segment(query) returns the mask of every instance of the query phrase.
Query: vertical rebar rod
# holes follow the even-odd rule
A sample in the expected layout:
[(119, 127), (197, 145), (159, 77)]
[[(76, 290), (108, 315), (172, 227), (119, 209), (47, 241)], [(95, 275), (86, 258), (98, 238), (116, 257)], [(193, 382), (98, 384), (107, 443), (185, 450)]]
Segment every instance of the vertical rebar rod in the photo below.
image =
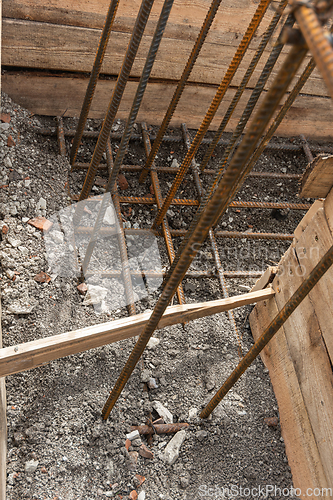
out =
[[(87, 248), (83, 264), (87, 269), (95, 244), (96, 240), (102, 224), (108, 204), (108, 198), (107, 193), (111, 192), (116, 184), (119, 172), (128, 147), (131, 134), (143, 97), (148, 81), (165, 28), (174, 0), (165, 0), (162, 9), (146, 60), (136, 93), (133, 102), (118, 151), (108, 181), (106, 188), (106, 194), (103, 198), (95, 224), (92, 236)], [(75, 222), (78, 222), (81, 215), (77, 210)], [(102, 156), (97, 159), (95, 171), (96, 171)], [(82, 213), (83, 207), (80, 207)], [(95, 149), (97, 150), (98, 142)]]
[[(281, 16), (280, 11), (283, 11), (287, 2), (283, 2), (278, 11), (274, 16), (250, 65), (220, 125), (214, 136), (212, 141), (200, 165), (201, 172), (206, 168), (207, 164), (225, 129), (255, 68)], [(228, 145), (224, 156), (229, 157), (237, 141), (245, 127), (248, 120), (258, 100), (282, 50), (283, 44), (277, 42), (273, 48), (255, 87), (247, 106), (244, 111), (238, 125), (240, 131), (234, 134)], [(294, 18), (291, 14), (287, 19), (281, 31), (286, 26), (292, 26), (294, 23)]]
[(308, 143), (305, 136), (302, 134), (301, 133), (300, 138), (302, 142), (302, 147), (308, 162), (311, 163), (314, 159)]
[(70, 162), (73, 167), (75, 162), (82, 137), (88, 115), (100, 72), (110, 35), (112, 27), (116, 14), (119, 3), (119, 0), (111, 0), (105, 21), (100, 39), (88, 85), (83, 103), (75, 136), (74, 137), (70, 155)]
[[(215, 236), (213, 231), (214, 230), (210, 229), (208, 234), (215, 262), (215, 266), (217, 271), (222, 292), (224, 298), (228, 298), (229, 296), (228, 290), (225, 278), (221, 261), (219, 254)], [(191, 164), (191, 168), (197, 192), (198, 198), (201, 199), (203, 192), (202, 183), (198, 172), (198, 168), (196, 164), (195, 157), (192, 158)], [(239, 355), (242, 356), (242, 346), (241, 341), (235, 319), (234, 315), (232, 310), (228, 310), (227, 315), (232, 328), (235, 334), (238, 344)], [(189, 150), (190, 146), (190, 138), (187, 127), (185, 123), (181, 124), (181, 129), (184, 142), (186, 149)]]
[(62, 117), (58, 117), (56, 118), (57, 124), (57, 136), (58, 144), (61, 156), (66, 156), (67, 152), (66, 151), (66, 147), (64, 131), (63, 124), (63, 119)]
[[(142, 0), (142, 2), (125, 56), (105, 117), (102, 126), (82, 189), (80, 194), (79, 201), (86, 199), (92, 187), (98, 166), (102, 158), (111, 130), (112, 125), (119, 107), (122, 96), (143, 35), (144, 30), (153, 4), (154, 0)], [(79, 204), (75, 216), (76, 222), (78, 222), (82, 214), (79, 208), (84, 204)], [(112, 179), (112, 188), (116, 179)]]
[(168, 192), (161, 209), (157, 215), (154, 224), (155, 227), (160, 224), (168, 209), (172, 200), (182, 181), (189, 167), (194, 155), (198, 149), (204, 136), (208, 129), (233, 78), (259, 25), (263, 18), (271, 0), (261, 0), (251, 21), (242, 39), (219, 87), (200, 126), (182, 163), (171, 187)]
[(148, 342), (178, 286), (206, 238), (214, 220), (217, 212), (221, 214), (225, 212), (229, 204), (245, 168), (259, 140), (296, 73), (307, 52), (307, 47), (292, 48), (264, 100), (251, 123), (243, 140), (226, 171), (220, 183), (201, 216), (194, 231), (186, 241), (185, 245), (178, 250), (176, 257), (167, 274), (161, 294), (146, 326), (139, 338), (103, 408), (102, 413), (104, 420), (108, 417), (121, 392), (142, 354)]
[(156, 137), (153, 144), (152, 149), (140, 176), (139, 180), (140, 184), (144, 182), (152, 165), (158, 150), (162, 142), (163, 137), (173, 115), (191, 72), (199, 54), (222, 0), (213, 0), (204, 21), (183, 72), (174, 93)]
[(333, 245), (312, 271), (306, 280), (299, 287), (281, 310), (271, 322), (264, 332), (247, 353), (226, 381), (199, 415), (202, 418), (207, 418), (254, 360), (262, 350), (279, 330), (320, 279), (333, 263)]
[[(175, 252), (173, 244), (169, 225), (165, 217), (161, 225), (163, 237), (164, 237), (169, 260), (171, 265), (173, 261), (175, 256)], [(158, 177), (157, 172), (153, 169), (151, 169), (150, 173), (157, 206), (158, 210), (162, 206), (163, 200)], [(141, 124), (142, 133), (142, 137), (146, 154), (147, 158), (151, 150), (151, 145), (146, 123)], [(177, 289), (177, 295), (179, 304), (186, 304), (185, 297), (182, 285), (181, 283)]]
[[(331, 42), (331, 38), (328, 30), (322, 26), (313, 4), (297, 1), (293, 1), (292, 4), (294, 7), (294, 13), (295, 17), (319, 71), (325, 82), (331, 96), (333, 99), (333, 50)], [(331, 3), (323, 2), (327, 4), (327, 8), (331, 8)], [(315, 4), (319, 5), (318, 0)]]

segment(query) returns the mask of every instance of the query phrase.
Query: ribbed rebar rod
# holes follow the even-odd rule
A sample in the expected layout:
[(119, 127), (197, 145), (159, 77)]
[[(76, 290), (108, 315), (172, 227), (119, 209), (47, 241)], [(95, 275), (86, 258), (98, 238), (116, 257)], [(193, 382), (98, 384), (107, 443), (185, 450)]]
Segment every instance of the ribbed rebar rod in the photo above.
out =
[(262, 350), (279, 330), (298, 306), (304, 299), (318, 282), (324, 274), (329, 269), (333, 262), (333, 245), (312, 271), (308, 277), (295, 292), (282, 309), (271, 322), (264, 332), (241, 361), (223, 385), (203, 410), (200, 414), (200, 418), (207, 418), (236, 382)]
[(314, 158), (310, 149), (307, 141), (305, 136), (302, 134), (301, 133), (300, 138), (302, 142), (303, 150), (306, 156), (308, 162), (310, 163), (312, 162)]
[(154, 159), (163, 139), (163, 137), (173, 115), (191, 72), (203, 45), (221, 2), (221, 0), (213, 0), (211, 4), (197, 38), (183, 72), (175, 90), (171, 101), (162, 122), (155, 140), (150, 154), (147, 160), (139, 179), (140, 184), (144, 182), (153, 163)]
[[(125, 156), (127, 150), (132, 129), (136, 119), (151, 72), (156, 56), (165, 28), (174, 0), (165, 0), (162, 9), (154, 34), (138, 86), (129, 115), (123, 135), (106, 188), (106, 194), (110, 192), (116, 184), (122, 162)], [(94, 246), (96, 240), (96, 236), (99, 232), (103, 221), (108, 204), (108, 196), (104, 195), (94, 227), (94, 232), (89, 243), (85, 256), (84, 262), (86, 266), (89, 262)], [(102, 155), (96, 157), (95, 172), (101, 159)], [(98, 142), (95, 149), (97, 151)], [(81, 192), (80, 199), (82, 194)]]
[[(257, 278), (263, 275), (263, 271), (242, 271), (225, 271), (224, 276), (229, 279), (248, 278)], [(143, 270), (131, 270), (130, 272), (132, 277), (136, 278), (137, 277), (142, 279), (143, 277), (152, 278), (164, 278), (166, 275), (166, 273), (161, 271), (149, 270), (141, 271)], [(217, 270), (203, 270), (201, 271), (190, 271), (185, 274), (183, 278), (191, 278), (195, 279), (208, 278), (218, 278)], [(106, 271), (108, 270), (98, 271), (94, 271), (92, 272), (88, 271), (87, 276), (88, 277), (92, 276), (96, 277), (111, 278), (118, 278), (122, 276), (122, 271), (118, 270), (114, 270)]]
[(63, 124), (63, 119), (62, 117), (58, 117), (56, 118), (57, 122), (57, 137), (60, 153), (62, 156), (66, 156), (67, 152), (66, 151), (66, 147), (64, 131)]
[[(220, 139), (244, 91), (263, 52), (267, 45), (286, 6), (288, 1), (282, 0), (279, 7), (262, 39), (261, 43), (247, 70), (241, 83), (237, 90), (227, 111), (223, 118), (217, 131), (200, 165), (200, 170), (203, 171), (206, 167), (210, 158)], [(279, 56), (283, 46), (282, 44), (276, 44), (271, 53), (270, 57), (266, 63), (261, 78), (263, 81), (258, 80), (257, 87), (255, 88), (251, 97), (256, 93), (257, 97), (251, 103), (251, 108), (247, 111), (245, 119), (243, 113), (240, 123), (242, 123), (242, 130), (235, 136), (233, 136), (228, 146), (225, 154), (229, 155), (232, 148), (241, 134), (248, 120), (274, 66), (276, 61)], [(293, 16), (289, 16), (284, 26), (291, 26), (294, 22)]]
[[(172, 240), (170, 229), (168, 222), (165, 217), (161, 225), (162, 233), (164, 238), (168, 256), (170, 263), (171, 264), (175, 256), (175, 252)], [(150, 172), (156, 202), (158, 209), (161, 207), (163, 200), (159, 182), (157, 174), (152, 168)], [(146, 123), (141, 123), (142, 135), (146, 156), (148, 157), (151, 150), (151, 145), (148, 132)], [(185, 296), (182, 284), (181, 283), (177, 289), (177, 294), (178, 300), (180, 304), (186, 304)]]
[(271, 0), (261, 0), (251, 21), (241, 41), (221, 83), (197, 132), (174, 180), (172, 185), (167, 194), (162, 207), (159, 211), (155, 219), (154, 226), (159, 226), (171, 203), (189, 167), (194, 156), (198, 149), (203, 138), (209, 127), (232, 80), (260, 23), (263, 18), (269, 4)]
[[(212, 229), (208, 233), (216, 268), (219, 278), (219, 280), (222, 291), (223, 298), (228, 298), (229, 296), (228, 290), (221, 261), (218, 250), (214, 233)], [(194, 178), (194, 182), (196, 187), (198, 198), (201, 199), (203, 192), (202, 185), (195, 159), (195, 155), (191, 162), (191, 166), (192, 174)], [(238, 343), (239, 355), (242, 356), (242, 346), (240, 337), (233, 312), (232, 310), (228, 310), (227, 315), (231, 326), (233, 330)], [(190, 139), (186, 124), (181, 124), (181, 129), (185, 146), (188, 152), (190, 148)]]
[(113, 24), (119, 3), (119, 0), (111, 0), (104, 24), (93, 66), (81, 111), (77, 128), (74, 138), (70, 154), (70, 162), (72, 166), (74, 165), (88, 116), (101, 68)]
[[(91, 161), (88, 172), (85, 179), (79, 200), (83, 200), (87, 198), (93, 184), (97, 168), (101, 160), (106, 147), (107, 141), (110, 134), (111, 128), (120, 104), (121, 99), (138, 49), (141, 41), (142, 37), (154, 0), (143, 0), (140, 8), (122, 66), (109, 104)], [(83, 208), (83, 204), (79, 204), (74, 217), (77, 225), (82, 215)]]
[[(333, 50), (331, 42), (331, 38), (328, 30), (323, 27), (317, 15), (314, 5), (309, 2), (294, 0), (291, 3), (294, 8), (294, 13), (295, 17), (319, 71), (325, 82), (331, 96), (333, 99)], [(318, 5), (320, 2), (313, 2)], [(327, 3), (327, 8), (330, 6)]]
[(223, 178), (202, 214), (193, 232), (180, 248), (164, 280), (162, 292), (147, 324), (139, 338), (103, 408), (102, 415), (106, 420), (145, 348), (159, 321), (170, 301), (176, 289), (186, 273), (202, 244), (206, 238), (217, 213), (224, 214), (234, 194), (235, 189), (239, 184), (239, 180), (242, 176), (248, 161), (265, 129), (297, 71), (307, 52), (307, 48), (298, 47), (292, 49), (286, 59), (263, 102), (259, 108), (243, 140), (226, 171)]

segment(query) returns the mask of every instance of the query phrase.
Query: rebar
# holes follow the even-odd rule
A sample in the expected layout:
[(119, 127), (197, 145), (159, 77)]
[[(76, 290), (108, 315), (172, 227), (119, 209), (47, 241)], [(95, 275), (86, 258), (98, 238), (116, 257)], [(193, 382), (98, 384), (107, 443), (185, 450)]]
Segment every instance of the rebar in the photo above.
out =
[[(97, 168), (101, 160), (104, 153), (114, 119), (118, 110), (123, 93), (138, 49), (142, 38), (143, 34), (154, 0), (142, 0), (142, 1), (132, 34), (116, 84), (107, 110), (97, 142), (88, 171), (83, 186), (79, 199), (80, 201), (86, 199), (92, 187)], [(74, 217), (76, 224), (78, 224), (84, 207), (79, 204)]]
[(66, 151), (66, 146), (64, 132), (63, 123), (63, 119), (62, 117), (58, 117), (56, 118), (57, 122), (57, 137), (59, 149), (62, 156), (66, 156), (67, 152)]
[(264, 332), (241, 361), (226, 381), (200, 414), (200, 418), (207, 418), (223, 398), (262, 350), (279, 330), (290, 316), (318, 282), (327, 270), (329, 269), (333, 262), (333, 245), (315, 267), (306, 279), (295, 292), (278, 314), (274, 318)]
[(310, 163), (312, 162), (314, 158), (309, 147), (309, 145), (304, 135), (302, 134), (301, 133), (300, 138), (302, 142), (303, 150), (306, 156), (308, 162)]
[(199, 128), (191, 144), (191, 146), (185, 157), (173, 183), (165, 199), (162, 207), (157, 214), (154, 224), (156, 227), (160, 224), (172, 201), (183, 179), (185, 174), (190, 166), (192, 160), (199, 147), (203, 137), (207, 131), (212, 120), (215, 115), (226, 92), (241, 62), (252, 39), (263, 17), (271, 0), (261, 0), (251, 21), (241, 41), (221, 83)]
[[(225, 271), (224, 276), (229, 279), (248, 278), (258, 278), (262, 276), (263, 272), (258, 270), (248, 271), (242, 270), (238, 271), (237, 270), (233, 271)], [(143, 271), (139, 270), (130, 270), (131, 277), (138, 278), (146, 277), (149, 278), (165, 278), (167, 273), (163, 271), (147, 270)], [(184, 278), (198, 279), (205, 278), (211, 278), (218, 279), (218, 273), (214, 270), (203, 270), (199, 271), (190, 271), (185, 274)], [(94, 271), (90, 273), (87, 271), (86, 277), (95, 276), (93, 277), (112, 278), (117, 278), (122, 277), (122, 270), (102, 271)]]
[(108, 418), (110, 412), (143, 352), (160, 319), (169, 303), (176, 289), (186, 273), (202, 244), (205, 240), (218, 212), (221, 216), (225, 212), (239, 185), (240, 180), (244, 175), (248, 161), (265, 129), (296, 73), (307, 52), (307, 47), (292, 48), (264, 100), (257, 112), (242, 142), (229, 165), (221, 181), (198, 221), (193, 233), (189, 233), (189, 238), (184, 238), (184, 243), (180, 247), (163, 283), (161, 294), (146, 326), (141, 334), (104, 406), (102, 413), (104, 419)]
[[(206, 167), (210, 158), (220, 139), (245, 89), (256, 66), (267, 44), (270, 39), (277, 24), (287, 3), (288, 2), (282, 1), (278, 10), (274, 15), (269, 27), (264, 35), (260, 45), (248, 68), (240, 85), (237, 90), (227, 111), (200, 165), (200, 170), (203, 171)], [(283, 47), (282, 43), (276, 43), (266, 63), (259, 79), (249, 101), (239, 122), (238, 128), (238, 132), (234, 134), (224, 154), (224, 158), (228, 159), (238, 139), (241, 135), (246, 125), (270, 75), (279, 56)], [(287, 26), (292, 26), (294, 22), (294, 15), (289, 15), (282, 29)], [(221, 165), (223, 168), (223, 160)]]
[(76, 132), (74, 137), (70, 155), (70, 161), (71, 165), (74, 165), (84, 130), (90, 107), (94, 94), (101, 68), (113, 24), (119, 3), (119, 0), (111, 0), (104, 24), (94, 62), (93, 67), (83, 103)]
[(191, 72), (203, 45), (221, 2), (221, 0), (213, 0), (208, 11), (190, 55), (174, 93), (156, 137), (150, 154), (140, 176), (139, 180), (140, 184), (144, 182), (153, 163), (154, 159), (162, 141), (163, 137), (173, 115)]
[[(129, 115), (118, 152), (107, 183), (106, 189), (106, 193), (111, 192), (116, 184), (122, 162), (125, 156), (129, 142), (130, 135), (138, 113), (149, 78), (165, 28), (174, 0), (165, 0), (162, 9), (154, 34), (138, 86)], [(95, 224), (93, 234), (87, 248), (83, 264), (87, 267), (91, 257), (96, 240), (96, 236), (99, 232), (104, 218), (108, 203), (108, 196), (104, 195)], [(96, 154), (96, 161), (94, 171), (96, 171), (101, 159), (102, 155)], [(94, 160), (95, 153), (98, 148), (98, 141), (93, 156)], [(82, 199), (83, 188), (79, 199)]]

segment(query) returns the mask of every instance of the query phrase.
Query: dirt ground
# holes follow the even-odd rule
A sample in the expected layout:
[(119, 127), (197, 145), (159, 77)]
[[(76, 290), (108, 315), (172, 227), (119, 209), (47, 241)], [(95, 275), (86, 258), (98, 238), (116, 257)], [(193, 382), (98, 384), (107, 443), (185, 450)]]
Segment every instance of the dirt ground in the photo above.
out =
[[(268, 374), (260, 359), (256, 360), (206, 422), (196, 416), (239, 362), (237, 339), (225, 313), (217, 315), (160, 330), (153, 335), (160, 341), (143, 354), (144, 368), (137, 366), (107, 422), (101, 419), (101, 410), (134, 344), (134, 340), (127, 340), (55, 361), (36, 369), (7, 377), (8, 457), (7, 500), (59, 499), (136, 498), (134, 490), (138, 492), (140, 500), (189, 500), (235, 498), (273, 498), (290, 495), (292, 480), (279, 424), (270, 427), (264, 418), (280, 416)], [(59, 155), (56, 137), (44, 137), (36, 132), (36, 127), (56, 125), (53, 120), (34, 116), (2, 95), (2, 113), (10, 115), (10, 123), (0, 123), (1, 162), (0, 167), (0, 217), (2, 232), (0, 247), (3, 343), (4, 347), (128, 316), (126, 307), (116, 302), (103, 314), (91, 305), (85, 305), (77, 289), (79, 279), (60, 277), (49, 267), (42, 232), (27, 222), (38, 215), (49, 218), (69, 205), (67, 185), (69, 169), (68, 159)], [(149, 412), (157, 419), (156, 400), (168, 409), (175, 422), (189, 422), (178, 456), (172, 465), (167, 464), (165, 450), (173, 436), (155, 435), (151, 449), (154, 458), (145, 458), (139, 454), (141, 441), (147, 445), (145, 437), (133, 441), (129, 450), (124, 445), (132, 425), (145, 423)], [(225, 270), (262, 270), (279, 261), (289, 242), (219, 239), (219, 250)], [(219, 224), (221, 229), (247, 231), (292, 232), (305, 212), (295, 211), (277, 214), (269, 210), (247, 209), (229, 209)], [(236, 199), (246, 200), (299, 202), (296, 182), (248, 178)], [(255, 169), (275, 172), (301, 173), (307, 163), (303, 153), (280, 153), (263, 154)], [(189, 279), (183, 281), (187, 302), (210, 300), (222, 297), (217, 279)], [(125, 206), (124, 219), (128, 227), (150, 227), (156, 212), (151, 206), (136, 205), (129, 215)], [(172, 207), (168, 214), (170, 228), (187, 228), (195, 211), (189, 207)], [(164, 144), (158, 155), (157, 165), (170, 165), (175, 158), (180, 163), (186, 152), (181, 144)], [(253, 343), (247, 319), (251, 307), (234, 310), (245, 353)], [(125, 174), (129, 185), (124, 195), (150, 195), (150, 182), (138, 185), (138, 174)], [(126, 164), (145, 164), (142, 143), (134, 142), (125, 160)], [(244, 293), (254, 284), (255, 278), (228, 280), (230, 294)], [(192, 269), (214, 268), (214, 260), (207, 243)], [(137, 313), (153, 309), (157, 293), (153, 293), (136, 303)], [(70, 175), (71, 193), (79, 193), (85, 175), (81, 172)], [(191, 176), (188, 175), (180, 197), (196, 197)], [(86, 141), (79, 154), (79, 161), (89, 161), (94, 141)], [(159, 176), (164, 196), (173, 176)], [(162, 239), (158, 239), (163, 267), (168, 265)], [(220, 146), (209, 166), (216, 167), (224, 149)], [(143, 380), (155, 379), (156, 387), (145, 391)], [(51, 281), (39, 282), (35, 277), (41, 272), (48, 273)], [(72, 127), (76, 120), (67, 119), (65, 127)], [(203, 146), (196, 157), (198, 162), (205, 151)], [(97, 130), (97, 122), (91, 121), (89, 127)], [(102, 194), (103, 188), (94, 188), (94, 194)], [(9, 134), (16, 144), (8, 147)], [(202, 176), (204, 187), (210, 179)], [(174, 239), (176, 249), (180, 240)]]

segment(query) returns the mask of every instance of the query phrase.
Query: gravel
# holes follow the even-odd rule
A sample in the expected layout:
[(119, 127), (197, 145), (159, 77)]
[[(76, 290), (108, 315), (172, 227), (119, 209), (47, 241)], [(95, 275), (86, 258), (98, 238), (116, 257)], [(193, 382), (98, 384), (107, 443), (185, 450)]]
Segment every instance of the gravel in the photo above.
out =
[[(57, 360), (38, 368), (7, 377), (8, 457), (7, 499), (91, 500), (97, 498), (127, 498), (136, 489), (140, 500), (218, 498), (223, 487), (250, 488), (267, 485), (290, 489), (292, 480), (279, 425), (268, 425), (264, 419), (280, 417), (267, 371), (258, 358), (207, 420), (203, 421), (197, 416), (239, 361), (237, 340), (225, 314), (218, 315), (158, 330), (143, 356), (145, 372), (138, 365), (106, 422), (101, 419), (101, 410), (134, 344), (134, 338)], [(45, 217), (50, 220), (58, 211), (68, 207), (68, 176), (70, 168), (67, 157), (60, 157), (55, 137), (43, 137), (36, 132), (36, 127), (54, 125), (52, 119), (34, 116), (3, 95), (1, 112), (10, 114), (11, 121), (0, 125), (0, 221), (2, 239), (0, 246), (3, 341), (5, 347), (128, 316), (126, 308), (122, 302), (99, 312), (94, 305), (94, 295), (105, 294), (103, 283), (90, 281), (88, 287), (90, 299), (79, 293), (80, 276), (63, 277), (49, 266), (43, 233), (27, 223), (33, 217)], [(246, 241), (219, 239), (220, 254), (226, 270), (265, 268), (280, 259), (289, 244), (281, 241)], [(132, 425), (146, 423), (147, 417), (158, 418), (162, 406), (167, 410), (174, 422), (190, 422), (189, 428), (176, 434), (154, 436), (151, 446), (154, 458), (144, 458), (134, 449), (127, 451), (125, 442)], [(293, 212), (278, 220), (267, 211), (229, 209), (219, 225), (223, 229), (292, 232), (304, 213)], [(264, 201), (295, 201), (297, 186), (292, 182), (264, 181), (249, 177), (236, 198)], [(306, 161), (302, 154), (264, 154), (255, 169), (296, 173), (304, 168)], [(186, 279), (184, 283), (188, 302), (217, 299), (221, 296), (217, 281)], [(123, 217), (128, 227), (150, 227), (157, 209), (134, 205), (131, 212), (125, 204)], [(185, 153), (183, 145), (163, 144), (156, 161), (157, 165), (180, 163)], [(244, 352), (253, 344), (247, 318), (251, 307), (234, 310)], [(168, 214), (171, 228), (187, 227), (194, 213), (193, 207), (173, 206)], [(137, 196), (150, 194), (150, 182), (140, 186), (134, 173), (126, 175), (129, 186), (125, 192)], [(206, 243), (191, 269), (206, 269), (214, 265), (210, 247)], [(133, 142), (124, 163), (144, 164), (144, 152), (142, 144)], [(253, 285), (254, 279), (228, 280), (230, 294), (243, 293)], [(157, 295), (155, 291), (137, 302), (137, 312), (153, 310)], [(76, 172), (70, 176), (71, 193), (79, 193), (85, 173)], [(90, 160), (93, 142), (87, 140), (80, 150), (79, 162)], [(180, 192), (181, 197), (196, 197), (190, 174)], [(160, 177), (163, 196), (172, 181), (172, 176)], [(163, 266), (167, 266), (167, 256), (161, 239), (157, 238)], [(224, 150), (219, 147), (210, 166), (215, 167)], [(163, 461), (175, 438), (175, 455)], [(42, 272), (48, 276), (44, 282), (33, 279)], [(87, 124), (91, 130), (97, 130), (98, 123), (92, 120)], [(8, 134), (12, 136), (16, 146), (7, 147)], [(75, 120), (68, 118), (64, 126), (75, 126)], [(203, 147), (196, 156), (198, 162), (204, 153)], [(116, 126), (121, 131), (123, 124), (117, 120)], [(96, 194), (103, 193), (103, 187), (97, 187)], [(181, 240), (174, 238), (176, 250)], [(203, 176), (204, 186), (210, 181)]]

